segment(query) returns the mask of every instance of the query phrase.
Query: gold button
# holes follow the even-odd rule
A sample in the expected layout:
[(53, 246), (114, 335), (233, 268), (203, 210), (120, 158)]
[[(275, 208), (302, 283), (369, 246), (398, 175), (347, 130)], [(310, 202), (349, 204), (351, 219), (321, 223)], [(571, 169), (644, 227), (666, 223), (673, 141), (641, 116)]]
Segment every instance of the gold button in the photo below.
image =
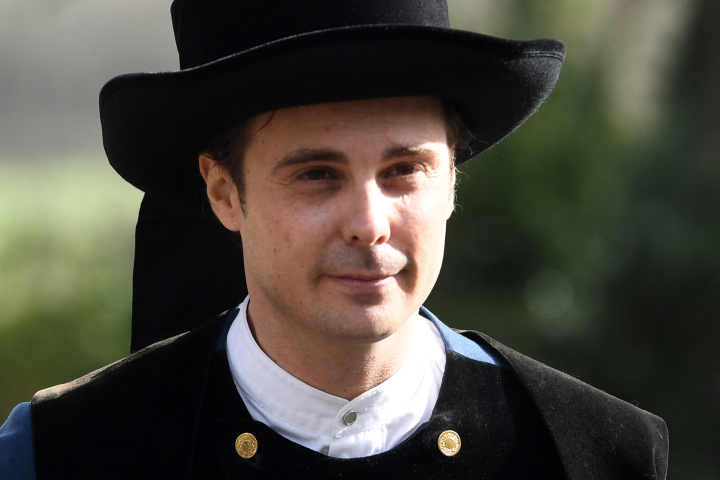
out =
[(235, 448), (239, 456), (248, 459), (252, 457), (256, 454), (258, 447), (258, 443), (256, 437), (249, 433), (243, 433), (237, 437), (235, 444)]
[(438, 447), (441, 452), (446, 456), (450, 457), (456, 455), (459, 451), (461, 447), (461, 441), (459, 435), (455, 432), (451, 430), (448, 430), (441, 433), (438, 439)]

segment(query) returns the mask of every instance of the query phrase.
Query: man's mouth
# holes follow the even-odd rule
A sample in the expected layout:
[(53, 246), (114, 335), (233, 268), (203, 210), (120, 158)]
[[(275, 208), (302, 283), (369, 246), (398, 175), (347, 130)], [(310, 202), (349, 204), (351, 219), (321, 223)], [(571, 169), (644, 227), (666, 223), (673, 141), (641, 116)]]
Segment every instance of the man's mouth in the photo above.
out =
[(395, 275), (376, 273), (378, 274), (352, 273), (346, 273), (348, 274), (328, 275), (329, 278), (342, 285), (350, 288), (361, 289), (376, 289), (384, 287), (394, 282)]
[(409, 259), (405, 254), (388, 246), (371, 250), (342, 246), (335, 248), (329, 248), (322, 260), (317, 265), (317, 273), (322, 276), (345, 288), (362, 291), (375, 292), (393, 285), (397, 285), (398, 276), (408, 267)]

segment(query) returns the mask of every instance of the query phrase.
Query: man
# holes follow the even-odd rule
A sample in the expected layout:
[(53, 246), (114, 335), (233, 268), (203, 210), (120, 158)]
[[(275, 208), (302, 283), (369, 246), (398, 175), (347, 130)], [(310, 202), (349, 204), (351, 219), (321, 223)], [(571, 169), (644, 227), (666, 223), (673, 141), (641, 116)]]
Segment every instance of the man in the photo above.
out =
[[(454, 209), (455, 165), (496, 143), (524, 121), (552, 91), (564, 56), (564, 47), (557, 41), (511, 42), (448, 29), (444, 1), (252, 2), (175, 0), (173, 16), (182, 70), (176, 73), (131, 75), (111, 80), (100, 96), (105, 148), (116, 171), (147, 194), (139, 225), (150, 211), (156, 216), (166, 201), (208, 204), (223, 227), (240, 235), (248, 296), (240, 305), (187, 333), (158, 343), (72, 383), (44, 390), (15, 410), (2, 430), (0, 473), (10, 478), (515, 478), (664, 478), (667, 464), (667, 431), (661, 419), (531, 360), (476, 332), (455, 333), (423, 307), (442, 264), (446, 221)], [(168, 246), (182, 243), (182, 233), (161, 238)]]

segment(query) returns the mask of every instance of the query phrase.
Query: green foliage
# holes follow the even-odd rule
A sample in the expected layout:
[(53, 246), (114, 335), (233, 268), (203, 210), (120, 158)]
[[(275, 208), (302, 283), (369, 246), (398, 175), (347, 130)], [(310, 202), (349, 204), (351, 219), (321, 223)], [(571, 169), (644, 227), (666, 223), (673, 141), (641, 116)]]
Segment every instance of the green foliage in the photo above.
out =
[(126, 355), (129, 347), (132, 254), (134, 225), (140, 194), (121, 180), (102, 162), (66, 162), (53, 164), (0, 164), (0, 417), (5, 418), (15, 404), (28, 401), (36, 390), (74, 379)]

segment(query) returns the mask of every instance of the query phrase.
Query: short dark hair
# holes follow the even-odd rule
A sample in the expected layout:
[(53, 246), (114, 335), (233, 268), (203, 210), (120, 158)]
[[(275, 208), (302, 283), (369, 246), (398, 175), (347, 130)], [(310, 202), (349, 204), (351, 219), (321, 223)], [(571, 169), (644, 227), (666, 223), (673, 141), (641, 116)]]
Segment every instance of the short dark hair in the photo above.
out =
[[(201, 153), (213, 159), (233, 180), (237, 188), (239, 201), (241, 205), (245, 203), (244, 181), (242, 165), (245, 153), (253, 135), (264, 128), (273, 118), (274, 111), (267, 122), (255, 132), (250, 132), (251, 119), (234, 125), (224, 130), (215, 136)], [(445, 101), (441, 101), (447, 129), (447, 143), (453, 159), (451, 168), (455, 168), (454, 160), (457, 152), (467, 148), (469, 143), (473, 136), (453, 106)]]

